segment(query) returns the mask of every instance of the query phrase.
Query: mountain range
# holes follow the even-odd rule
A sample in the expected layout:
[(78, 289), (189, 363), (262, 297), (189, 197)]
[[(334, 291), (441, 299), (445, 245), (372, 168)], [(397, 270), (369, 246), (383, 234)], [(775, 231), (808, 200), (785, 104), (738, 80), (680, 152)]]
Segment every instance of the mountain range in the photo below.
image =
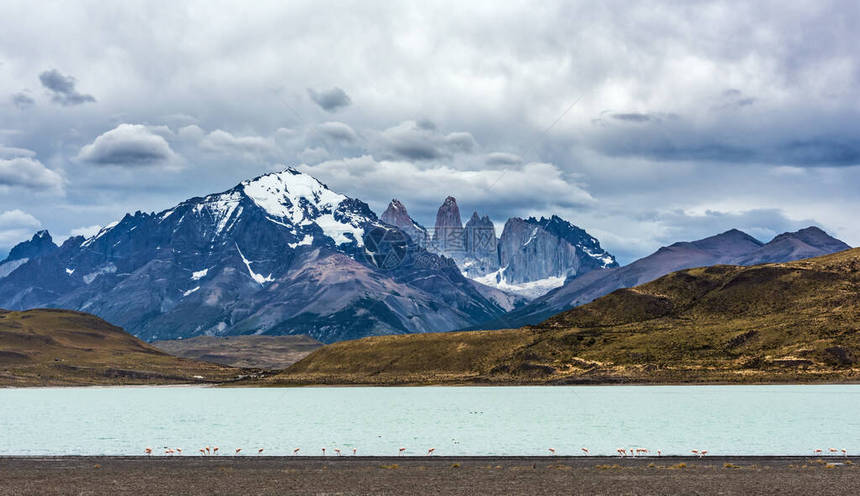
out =
[(557, 216), (508, 219), (499, 237), (490, 218), (474, 212), (464, 226), (456, 199), (448, 196), (439, 208), (432, 232), (411, 218), (404, 204), (394, 199), (380, 218), (362, 201), (335, 192), (311, 176), (292, 168), (247, 180), (224, 192), (189, 199), (163, 212), (128, 214), (88, 238), (73, 236), (57, 247), (47, 230), (14, 247), (0, 265), (0, 308), (19, 310), (42, 307), (87, 311), (123, 327), (138, 338), (150, 341), (206, 336), (306, 334), (324, 343), (377, 335), (505, 328), (538, 323), (548, 317), (619, 289), (647, 282), (675, 270), (699, 266), (782, 262), (844, 250), (849, 247), (815, 227), (780, 235), (766, 245), (737, 229), (698, 241), (672, 244), (623, 268), (588, 232)]
[(306, 334), (325, 342), (382, 334), (453, 330), (497, 317), (514, 308), (518, 298), (463, 277), (451, 260), (419, 247), (396, 228), (380, 221), (366, 203), (337, 193), (307, 174), (291, 169), (246, 180), (226, 192), (189, 199), (163, 212), (128, 214), (90, 238), (72, 237), (57, 248), (47, 233), (41, 233), (14, 249), (0, 267), (0, 307), (13, 310), (40, 307), (66, 308), (93, 313), (148, 341), (205, 335), (264, 334)]
[(654, 253), (622, 267), (592, 271), (580, 277), (569, 280), (562, 286), (552, 290), (525, 305), (498, 318), (475, 327), (477, 329), (494, 329), (511, 328), (537, 324), (554, 315), (574, 307), (585, 304), (619, 289), (632, 287), (649, 282), (674, 271), (689, 268), (724, 264), (748, 266), (766, 263), (785, 262), (824, 255), (850, 249), (847, 244), (830, 236), (817, 227), (809, 227), (798, 231), (780, 234), (766, 244), (739, 230), (733, 229), (718, 235), (691, 242), (680, 242), (661, 248)]

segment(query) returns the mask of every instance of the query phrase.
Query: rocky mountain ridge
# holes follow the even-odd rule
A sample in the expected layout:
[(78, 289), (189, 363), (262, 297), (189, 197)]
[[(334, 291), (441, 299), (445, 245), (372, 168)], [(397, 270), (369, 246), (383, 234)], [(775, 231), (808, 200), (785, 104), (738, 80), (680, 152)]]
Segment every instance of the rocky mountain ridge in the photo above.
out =
[(514, 297), (464, 278), (450, 259), (423, 250), (398, 229), (380, 221), (364, 202), (336, 193), (312, 177), (293, 169), (252, 178), (225, 192), (189, 199), (163, 212), (129, 214), (89, 238), (72, 237), (60, 247), (24, 262), (0, 280), (0, 308), (58, 307), (90, 312), (126, 328), (131, 333), (148, 341), (202, 335), (271, 334), (306, 334), (324, 342), (381, 334), (451, 330), (504, 314), (518, 303)]

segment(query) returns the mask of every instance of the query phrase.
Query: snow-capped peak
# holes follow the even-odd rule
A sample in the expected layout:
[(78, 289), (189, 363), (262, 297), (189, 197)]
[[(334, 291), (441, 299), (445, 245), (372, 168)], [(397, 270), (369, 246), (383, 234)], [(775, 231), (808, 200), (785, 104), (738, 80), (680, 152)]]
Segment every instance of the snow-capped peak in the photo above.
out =
[[(311, 224), (317, 225), (325, 235), (333, 239), (336, 245), (355, 243), (359, 246), (363, 245), (362, 239), (364, 232), (362, 226), (369, 221), (376, 221), (349, 210), (348, 205), (341, 205), (350, 198), (331, 190), (324, 184), (312, 176), (292, 168), (283, 171), (271, 173), (242, 182), (239, 186), (246, 196), (269, 215), (269, 220), (277, 224), (298, 229)], [(299, 244), (310, 244), (304, 241)]]
[[(307, 215), (332, 211), (348, 197), (332, 191), (314, 177), (291, 168), (283, 171), (264, 175), (241, 183), (241, 187), (246, 195), (270, 215), (278, 219), (287, 219), (297, 226), (309, 220)], [(316, 212), (309, 212), (305, 205), (312, 206)]]

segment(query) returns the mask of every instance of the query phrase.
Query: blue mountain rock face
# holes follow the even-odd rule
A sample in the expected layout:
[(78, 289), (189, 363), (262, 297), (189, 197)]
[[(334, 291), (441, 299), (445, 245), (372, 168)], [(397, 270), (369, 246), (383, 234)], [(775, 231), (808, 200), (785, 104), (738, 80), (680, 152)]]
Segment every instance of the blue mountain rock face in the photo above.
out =
[(433, 233), (427, 233), (426, 229), (415, 230), (412, 226), (419, 225), (406, 215), (405, 207), (399, 202), (392, 201), (383, 217), (384, 221), (415, 233), (416, 238), (429, 240), (428, 250), (452, 259), (464, 275), (480, 283), (527, 298), (535, 298), (571, 279), (597, 269), (612, 268), (618, 265), (613, 256), (601, 247), (599, 241), (584, 230), (556, 216), (548, 218), (512, 218), (507, 221), (500, 237), (496, 236), (495, 227), (490, 218), (474, 212), (464, 227), (456, 199), (448, 196), (438, 210)]
[(365, 202), (336, 193), (309, 175), (290, 169), (248, 180), (225, 192), (191, 199), (163, 212), (129, 214), (89, 238), (73, 237), (57, 248), (46, 233), (14, 248), (3, 265), (16, 263), (0, 280), (0, 308), (17, 309), (55, 307), (91, 312), (148, 341), (202, 335), (259, 334), (307, 334), (326, 343), (372, 335), (453, 330), (498, 316), (515, 307), (516, 298), (463, 277), (452, 260), (426, 251), (397, 228), (380, 221)]

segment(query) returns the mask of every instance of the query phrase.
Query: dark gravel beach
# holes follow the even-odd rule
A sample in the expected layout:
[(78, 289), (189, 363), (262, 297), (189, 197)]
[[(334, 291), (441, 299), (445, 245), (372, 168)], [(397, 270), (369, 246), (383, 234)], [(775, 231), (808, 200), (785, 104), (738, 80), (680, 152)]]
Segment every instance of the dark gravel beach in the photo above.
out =
[(742, 495), (768, 494), (821, 496), (855, 494), (860, 490), (860, 458), (766, 457), (653, 458), (563, 457), (243, 457), (178, 457), (0, 457), (0, 495), (184, 495), (243, 494), (275, 495), (442, 494), (464, 495), (483, 494), (537, 495), (574, 494), (641, 495), (700, 494)]

